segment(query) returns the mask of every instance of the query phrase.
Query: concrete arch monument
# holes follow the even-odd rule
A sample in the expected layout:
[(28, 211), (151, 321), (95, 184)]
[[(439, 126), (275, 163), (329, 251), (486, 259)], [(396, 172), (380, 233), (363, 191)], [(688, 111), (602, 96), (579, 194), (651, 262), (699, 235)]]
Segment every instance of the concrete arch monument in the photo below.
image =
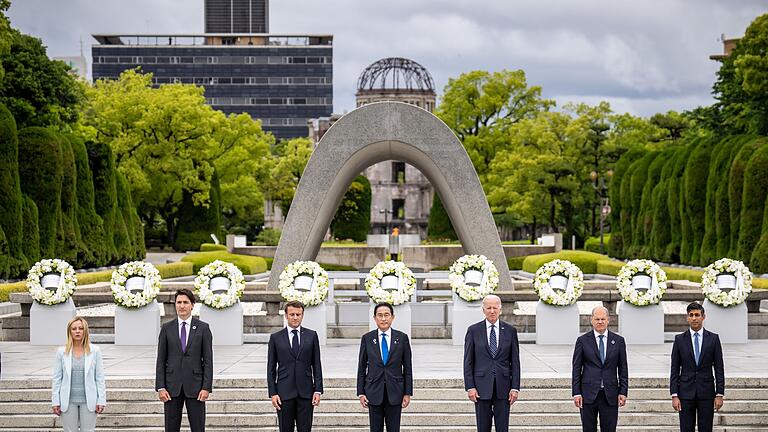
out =
[(371, 164), (392, 159), (407, 162), (420, 170), (436, 189), (466, 253), (486, 255), (494, 261), (500, 273), (499, 289), (512, 290), (512, 285), (505, 256), (493, 218), (477, 174), (465, 150), (453, 132), (440, 120), (432, 114), (420, 108), (400, 102), (380, 102), (362, 106), (339, 119), (320, 140), (305, 169), (290, 207), (275, 256), (269, 282), (269, 288), (276, 291), (281, 269), (295, 260), (315, 260), (324, 236), (347, 189), (355, 177)]

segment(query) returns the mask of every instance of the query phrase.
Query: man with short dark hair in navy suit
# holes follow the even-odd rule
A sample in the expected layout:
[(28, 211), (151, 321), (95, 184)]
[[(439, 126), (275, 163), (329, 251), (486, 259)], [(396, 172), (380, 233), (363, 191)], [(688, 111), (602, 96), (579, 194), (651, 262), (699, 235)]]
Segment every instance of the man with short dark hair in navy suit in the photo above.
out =
[(517, 400), (520, 387), (520, 372), (519, 345), (516, 329), (510, 324), (499, 320), (501, 312), (501, 299), (495, 295), (488, 295), (483, 300), (483, 312), (486, 319), (470, 326), (467, 330), (464, 347), (464, 362), (463, 366), (465, 389), (468, 393), (468, 398), (474, 402), (478, 432), (490, 432), (494, 422), (496, 432), (507, 432), (509, 427), (509, 414), (511, 405)]
[(287, 327), (271, 334), (268, 344), (267, 369), (267, 382), (269, 395), (273, 406), (277, 411), (280, 432), (311, 432), (314, 406), (319, 405), (323, 387), (321, 356), (318, 336), (315, 331), (301, 326), (305, 307), (300, 301), (290, 301), (285, 304), (284, 310)]
[(625, 338), (608, 330), (609, 316), (608, 310), (601, 305), (592, 310), (591, 322), (593, 329), (578, 338), (575, 344), (572, 363), (572, 393), (575, 406), (579, 408), (583, 432), (597, 432), (598, 417), (601, 432), (616, 432), (619, 408), (625, 405), (628, 392), (628, 370)]
[(357, 376), (357, 394), (362, 407), (369, 409), (370, 432), (383, 432), (385, 424), (387, 432), (396, 432), (400, 431), (401, 411), (409, 405), (410, 399), (413, 394), (412, 353), (408, 335), (391, 328), (394, 317), (393, 305), (386, 303), (379, 303), (374, 308), (374, 319), (378, 328), (365, 334), (361, 337)]
[(721, 344), (718, 335), (703, 328), (705, 313), (704, 307), (697, 303), (690, 303), (687, 308), (687, 320), (691, 329), (675, 336), (671, 357), (670, 390), (673, 408), (679, 412), (681, 432), (694, 432), (698, 420), (698, 431), (703, 432), (712, 432), (714, 412), (722, 407), (725, 388), (724, 363)]

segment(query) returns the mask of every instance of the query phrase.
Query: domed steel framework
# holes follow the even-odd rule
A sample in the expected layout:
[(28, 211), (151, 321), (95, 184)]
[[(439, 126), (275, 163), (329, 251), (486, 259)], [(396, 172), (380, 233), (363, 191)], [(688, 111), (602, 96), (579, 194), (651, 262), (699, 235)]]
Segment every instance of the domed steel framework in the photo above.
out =
[(434, 93), (434, 82), (429, 72), (420, 64), (409, 59), (392, 57), (379, 60), (367, 67), (362, 73), (359, 78), (357, 86), (358, 93), (369, 91), (392, 90), (398, 90), (428, 92)]

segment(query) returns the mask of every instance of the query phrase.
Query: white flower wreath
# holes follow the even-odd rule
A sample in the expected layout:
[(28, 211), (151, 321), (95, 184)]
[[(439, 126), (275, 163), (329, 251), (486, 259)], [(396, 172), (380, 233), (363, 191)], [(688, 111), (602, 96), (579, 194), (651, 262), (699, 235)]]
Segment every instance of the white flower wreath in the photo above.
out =
[[(410, 300), (416, 285), (416, 280), (411, 270), (404, 263), (389, 260), (377, 263), (370, 271), (367, 276), (365, 282), (366, 292), (373, 301), (377, 303), (388, 303), (394, 305), (400, 305)], [(381, 287), (382, 278), (389, 275), (395, 275), (398, 279), (398, 285), (396, 290), (387, 290)]]
[[(545, 264), (537, 270), (533, 283), (534, 289), (542, 301), (547, 304), (558, 306), (568, 306), (574, 304), (582, 294), (584, 285), (583, 278), (583, 274), (579, 267), (567, 260), (556, 259)], [(555, 275), (561, 275), (568, 278), (568, 282), (565, 291), (556, 290), (551, 287), (549, 282), (551, 277)]]
[[(326, 299), (329, 289), (329, 281), (327, 273), (319, 264), (313, 261), (295, 261), (285, 267), (279, 278), (278, 287), (283, 298), (287, 301), (299, 301), (306, 307), (314, 306), (320, 304)], [(313, 280), (310, 290), (301, 290), (296, 288), (293, 281), (300, 276), (310, 276)]]
[[(159, 271), (150, 263), (139, 261), (134, 261), (120, 265), (119, 268), (112, 273), (111, 284), (111, 288), (114, 300), (117, 305), (128, 308), (140, 308), (145, 306), (152, 302), (159, 294), (161, 283), (161, 277)], [(132, 277), (144, 277), (144, 282), (142, 291), (134, 293), (131, 292), (125, 287), (127, 280)]]
[[(233, 264), (219, 260), (215, 260), (200, 269), (194, 281), (195, 292), (202, 303), (209, 307), (217, 309), (224, 309), (235, 305), (239, 300), (245, 288), (245, 280), (243, 275), (239, 268)], [(223, 277), (229, 280), (228, 289), (224, 292), (215, 292), (210, 288), (211, 280), (217, 277)]]
[[(449, 277), (451, 288), (462, 299), (468, 302), (480, 300), (492, 293), (497, 288), (499, 281), (499, 273), (492, 261), (483, 255), (464, 255), (455, 261), (451, 266), (449, 270)], [(465, 279), (465, 273), (470, 270), (476, 270), (483, 274), (480, 285), (467, 285)]]
[[(749, 269), (743, 262), (727, 258), (722, 258), (707, 267), (702, 276), (702, 282), (701, 284), (703, 293), (708, 300), (723, 307), (728, 307), (738, 305), (744, 302), (752, 291), (752, 275)], [(736, 279), (736, 288), (729, 292), (723, 291), (718, 287), (716, 280), (717, 276), (722, 273), (726, 273), (733, 274)]]
[[(39, 303), (47, 305), (54, 305), (68, 301), (77, 286), (77, 279), (76, 274), (72, 266), (64, 260), (56, 259), (43, 259), (35, 264), (29, 271), (26, 281), (26, 285), (33, 300)], [(59, 275), (59, 285), (55, 291), (50, 289), (44, 288), (41, 283), (44, 276), (50, 273)]]
[[(636, 306), (656, 305), (660, 302), (663, 295), (666, 291), (666, 274), (660, 266), (651, 260), (641, 259), (638, 259), (627, 262), (620, 270), (617, 276), (617, 287), (624, 301)], [(651, 288), (644, 292), (640, 292), (632, 286), (632, 280), (634, 276), (640, 274), (645, 274), (651, 278)]]

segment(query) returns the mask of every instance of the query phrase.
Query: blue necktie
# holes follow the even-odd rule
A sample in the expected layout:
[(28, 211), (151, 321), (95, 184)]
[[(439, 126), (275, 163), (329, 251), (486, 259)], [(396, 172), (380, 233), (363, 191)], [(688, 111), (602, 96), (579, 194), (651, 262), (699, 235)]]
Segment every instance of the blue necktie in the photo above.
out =
[(604, 335), (599, 335), (599, 354), (601, 359), (601, 363), (605, 364), (604, 363), (605, 359), (605, 350), (604, 339)]
[(495, 329), (495, 325), (491, 326), (489, 341), (489, 346), (490, 352), (492, 357), (495, 357), (497, 353), (497, 341)]
[(382, 360), (385, 365), (388, 361), (389, 352), (388, 351), (388, 345), (386, 337), (386, 333), (382, 333), (382, 340), (381, 344), (382, 348)]
[(696, 331), (694, 334), (694, 350), (695, 360), (698, 367), (699, 364), (700, 356), (699, 339), (699, 335)]

